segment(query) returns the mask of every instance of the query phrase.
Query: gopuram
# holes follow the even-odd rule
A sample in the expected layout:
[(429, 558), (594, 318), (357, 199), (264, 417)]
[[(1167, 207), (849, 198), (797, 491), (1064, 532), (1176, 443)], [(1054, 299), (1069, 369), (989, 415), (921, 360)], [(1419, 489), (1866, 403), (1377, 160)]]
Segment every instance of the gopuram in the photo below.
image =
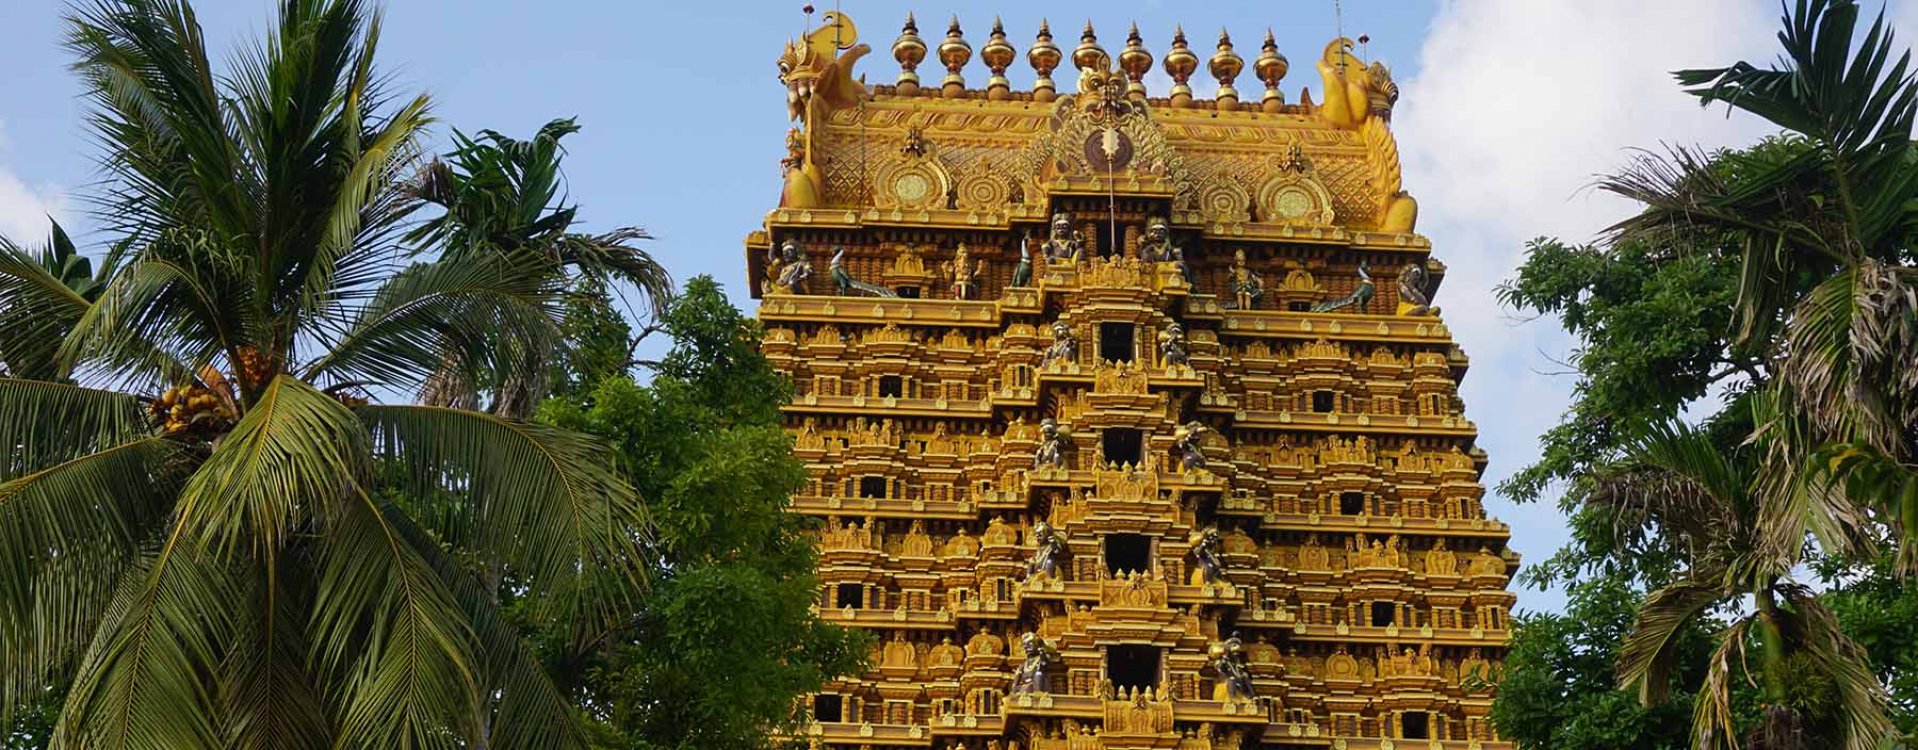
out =
[[(1468, 366), (1433, 300), (1446, 271), (1416, 230), (1417, 204), (1403, 188), (1391, 116), (1399, 91), (1386, 67), (1359, 59), (1344, 37), (1329, 42), (1310, 66), (1318, 84), (1291, 101), (1281, 90), (1290, 65), (1271, 39), (1242, 54), (1224, 33), (1204, 50), (1177, 31), (1157, 56), (1136, 29), (1109, 51), (1089, 24), (1075, 44), (1043, 26), (1021, 55), (998, 23), (975, 48), (956, 19), (943, 34), (923, 38), (910, 16), (889, 51), (899, 67), (893, 85), (866, 85), (853, 69), (870, 50), (847, 17), (832, 12), (777, 59), (792, 121), (779, 203), (745, 242), (768, 355), (795, 385), (786, 419), (811, 476), (791, 511), (820, 519), (820, 614), (876, 635), (871, 671), (833, 681), (806, 705), (813, 720), (798, 731), (814, 748), (1016, 750), (1412, 749), (1502, 748), (1487, 718), (1508, 639), (1509, 527), (1486, 517), (1479, 478), (1486, 462), (1456, 389)], [(1037, 76), (1031, 91), (1013, 91), (1005, 73), (1021, 56)], [(1156, 64), (1174, 81), (1169, 92), (1148, 92), (1144, 79)], [(1217, 81), (1215, 99), (1194, 98), (1193, 75)]]

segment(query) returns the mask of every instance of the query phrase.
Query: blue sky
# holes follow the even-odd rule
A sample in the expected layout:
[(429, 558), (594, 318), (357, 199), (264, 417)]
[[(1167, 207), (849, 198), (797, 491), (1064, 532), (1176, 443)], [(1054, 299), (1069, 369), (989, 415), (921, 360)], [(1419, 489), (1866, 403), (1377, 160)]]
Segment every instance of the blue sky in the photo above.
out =
[[(1533, 458), (1538, 434), (1558, 419), (1573, 382), (1557, 372), (1570, 347), (1552, 320), (1521, 322), (1498, 308), (1491, 290), (1522, 261), (1523, 241), (1546, 234), (1584, 241), (1630, 208), (1585, 189), (1592, 175), (1620, 164), (1626, 147), (1664, 143), (1741, 144), (1767, 132), (1761, 123), (1700, 109), (1670, 83), (1669, 70), (1770, 58), (1778, 5), (1768, 0), (1345, 0), (1342, 25), (1347, 36), (1370, 35), (1369, 55), (1389, 62), (1404, 92), (1395, 120), (1410, 190), (1421, 200), (1421, 230), (1451, 269), (1438, 304), (1474, 364), (1462, 392), (1491, 460), (1487, 487)], [(577, 116), (585, 129), (569, 140), (568, 177), (588, 229), (640, 224), (659, 237), (651, 248), (679, 278), (712, 273), (745, 305), (742, 238), (776, 201), (786, 116), (773, 62), (783, 42), (802, 29), (801, 2), (667, 2), (455, 0), (388, 0), (381, 61), (403, 88), (432, 94), (441, 130), (491, 128), (522, 137), (553, 117)], [(1061, 46), (1070, 49), (1087, 18), (1115, 53), (1136, 21), (1155, 56), (1166, 51), (1175, 24), (1183, 23), (1194, 49), (1206, 56), (1223, 26), (1249, 61), (1270, 26), (1294, 68), (1284, 84), (1289, 99), (1316, 82), (1310, 63), (1335, 32), (1334, 0), (1243, 2), (841, 2), (875, 52), (859, 68), (871, 82), (890, 82), (897, 70), (887, 51), (908, 9), (917, 12), (922, 36), (935, 45), (955, 9), (976, 50), (998, 14), (1022, 54), (1044, 11)], [(76, 81), (66, 69), (59, 0), (0, 1), (0, 234), (33, 241), (44, 234), (43, 214), (52, 213), (84, 237), (89, 226), (82, 197), (95, 174)], [(217, 54), (266, 26), (271, 0), (200, 0), (196, 5)], [(1514, 546), (1530, 560), (1540, 560), (1564, 540), (1563, 521), (1550, 506), (1514, 506), (1493, 496), (1490, 511), (1515, 526)], [(1558, 609), (1560, 593), (1523, 591), (1521, 608)], [(1030, 85), (1031, 71), (1021, 62), (1010, 72), (1015, 88)], [(988, 75), (976, 58), (965, 74), (977, 86)], [(1910, 0), (1892, 3), (1894, 19), (1908, 21)], [(1161, 93), (1169, 83), (1160, 72), (1147, 85)], [(938, 65), (930, 60), (919, 72), (936, 80)], [(1248, 71), (1239, 88), (1258, 90)], [(1194, 80), (1202, 97), (1212, 85)]]

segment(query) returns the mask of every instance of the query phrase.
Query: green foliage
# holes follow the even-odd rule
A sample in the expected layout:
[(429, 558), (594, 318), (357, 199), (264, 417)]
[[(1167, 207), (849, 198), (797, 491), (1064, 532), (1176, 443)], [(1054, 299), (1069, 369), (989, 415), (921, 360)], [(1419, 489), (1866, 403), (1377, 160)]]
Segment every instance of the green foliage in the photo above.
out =
[(1704, 658), (1709, 652), (1710, 628), (1696, 620), (1681, 631), (1678, 642), (1682, 668), (1672, 677), (1670, 699), (1650, 707), (1642, 706), (1633, 694), (1615, 688), (1614, 666), (1643, 595), (1619, 577), (1603, 577), (1571, 586), (1570, 606), (1565, 614), (1531, 614), (1518, 619), (1491, 716), (1501, 735), (1525, 750), (1678, 750), (1689, 747), (1692, 694), (1702, 679)]
[(817, 601), (816, 556), (807, 520), (785, 512), (791, 496), (805, 482), (804, 466), (791, 456), (791, 438), (782, 430), (779, 410), (789, 391), (758, 349), (759, 327), (730, 304), (710, 277), (694, 278), (663, 312), (659, 325), (674, 341), (651, 382), (643, 386), (624, 376), (607, 378), (578, 397), (548, 401), (541, 417), (605, 438), (646, 499), (656, 544), (651, 593), (626, 627), (606, 636), (611, 645), (566, 668), (586, 697), (598, 747), (691, 750), (764, 747), (767, 728), (791, 728), (798, 694), (815, 690), (828, 678), (859, 671), (868, 650), (867, 635), (821, 622), (809, 609)]

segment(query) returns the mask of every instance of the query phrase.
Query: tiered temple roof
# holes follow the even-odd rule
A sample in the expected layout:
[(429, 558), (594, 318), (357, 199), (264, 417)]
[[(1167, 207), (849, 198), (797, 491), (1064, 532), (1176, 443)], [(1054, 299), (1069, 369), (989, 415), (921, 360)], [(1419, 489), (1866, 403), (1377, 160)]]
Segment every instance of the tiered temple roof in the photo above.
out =
[[(1281, 89), (1290, 64), (1269, 36), (1249, 62), (1223, 32), (1211, 53), (1192, 49), (1180, 31), (1160, 61), (1175, 86), (1161, 98), (1144, 85), (1155, 60), (1135, 27), (1113, 56), (1089, 26), (1069, 50), (1043, 26), (1023, 56), (1037, 75), (1032, 91), (1013, 91), (1004, 73), (1021, 56), (998, 23), (976, 52), (955, 18), (943, 38), (922, 38), (910, 17), (890, 50), (900, 67), (894, 85), (863, 85), (853, 67), (869, 51), (848, 17), (833, 12), (778, 58), (793, 121), (780, 200), (745, 242), (770, 358), (797, 386), (786, 415), (811, 479), (792, 511), (821, 518), (821, 616), (878, 634), (871, 673), (838, 679), (811, 700), (807, 735), (818, 747), (1001, 750), (1502, 747), (1486, 718), (1507, 640), (1509, 529), (1483, 512), (1482, 455), (1456, 389), (1468, 366), (1432, 300), (1445, 271), (1415, 228), (1417, 204), (1402, 188), (1390, 116), (1399, 93), (1386, 67), (1357, 59), (1345, 38), (1328, 43), (1313, 65), (1321, 86), (1289, 102)], [(1219, 83), (1215, 99), (1195, 99), (1188, 80), (1202, 69)]]

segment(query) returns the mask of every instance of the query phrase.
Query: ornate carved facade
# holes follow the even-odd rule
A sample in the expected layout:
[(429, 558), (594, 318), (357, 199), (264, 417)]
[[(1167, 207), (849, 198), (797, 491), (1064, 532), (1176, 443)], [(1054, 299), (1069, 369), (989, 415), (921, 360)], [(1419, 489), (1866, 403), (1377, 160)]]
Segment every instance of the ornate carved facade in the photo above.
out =
[[(1340, 38), (1314, 64), (1322, 87), (1289, 104), (1279, 88), (1289, 65), (1269, 39), (1249, 67), (1265, 92), (1241, 98), (1233, 83), (1248, 64), (1223, 35), (1208, 59), (1177, 35), (1162, 62), (1176, 85), (1166, 98), (1149, 96), (1142, 79), (1155, 62), (1135, 29), (1117, 56), (1107, 53), (1089, 26), (1071, 50), (1055, 45), (1045, 28), (1024, 55), (1039, 77), (1033, 91), (1012, 91), (1003, 73), (1018, 55), (997, 24), (977, 55), (989, 73), (983, 90), (965, 83), (974, 50), (955, 20), (943, 38), (922, 39), (910, 18), (891, 51), (901, 68), (894, 86), (858, 84), (850, 68), (867, 50), (849, 19), (833, 14), (780, 58), (794, 121), (780, 202), (746, 244), (769, 356), (796, 384), (787, 419), (812, 478), (792, 510), (821, 519), (821, 615), (877, 634), (872, 672), (840, 679), (809, 701), (815, 747), (1062, 750), (1501, 747), (1486, 717), (1507, 640), (1508, 577), (1516, 565), (1505, 525), (1485, 517), (1479, 476), (1485, 461), (1456, 390), (1467, 365), (1432, 301), (1444, 271), (1414, 228), (1417, 204), (1402, 189), (1389, 115), (1399, 93), (1383, 66), (1358, 61)], [(1202, 66), (1222, 85), (1215, 101), (1195, 100), (1186, 81)], [(946, 70), (938, 85), (922, 85), (917, 69), (929, 57)]]

